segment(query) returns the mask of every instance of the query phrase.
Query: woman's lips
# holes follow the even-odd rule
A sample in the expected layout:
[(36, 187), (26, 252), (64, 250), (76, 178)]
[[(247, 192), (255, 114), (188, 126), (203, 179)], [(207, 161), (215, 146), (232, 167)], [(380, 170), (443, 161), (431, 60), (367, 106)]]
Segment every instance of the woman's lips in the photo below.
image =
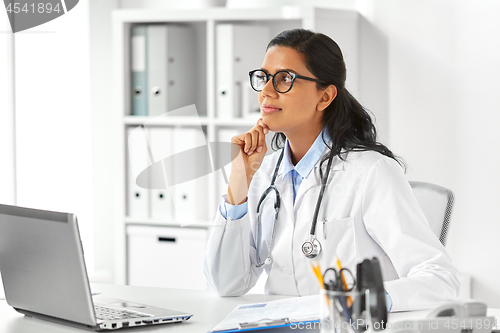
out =
[(267, 113), (271, 113), (279, 111), (283, 110), (282, 109), (276, 106), (272, 105), (263, 104), (261, 107), (262, 112)]

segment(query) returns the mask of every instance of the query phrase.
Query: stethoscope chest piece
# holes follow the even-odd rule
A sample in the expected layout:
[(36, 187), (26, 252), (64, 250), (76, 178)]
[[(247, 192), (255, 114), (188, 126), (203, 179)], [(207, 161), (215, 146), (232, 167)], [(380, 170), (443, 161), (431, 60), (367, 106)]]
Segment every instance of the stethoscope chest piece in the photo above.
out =
[(310, 259), (314, 259), (317, 258), (321, 251), (321, 245), (319, 241), (314, 237), (313, 236), (310, 240), (306, 240), (303, 244), (302, 247), (302, 251), (305, 256)]

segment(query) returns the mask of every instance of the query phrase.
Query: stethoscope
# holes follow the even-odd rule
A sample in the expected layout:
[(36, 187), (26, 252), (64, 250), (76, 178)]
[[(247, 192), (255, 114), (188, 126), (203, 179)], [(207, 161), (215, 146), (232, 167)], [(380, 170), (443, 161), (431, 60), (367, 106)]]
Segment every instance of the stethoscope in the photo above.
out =
[[(284, 149), (283, 149), (278, 159), (270, 185), (263, 193), (260, 198), (257, 205), (257, 221), (256, 225), (257, 231), (256, 247), (257, 255), (257, 267), (260, 267), (271, 264), (271, 255), (274, 244), (275, 236), (275, 232), (280, 205), (281, 197), (275, 183), (279, 168), (284, 155)], [(330, 153), (326, 173), (322, 178), (322, 182), (319, 196), (318, 197), (315, 209), (311, 226), (309, 239), (304, 242), (302, 246), (302, 251), (305, 256), (310, 259), (314, 259), (317, 258), (321, 251), (321, 244), (315, 235), (316, 226), (320, 208), (329, 174), (334, 154)], [(262, 204), (270, 192), (274, 191), (276, 195), (274, 203), (274, 211), (275, 211), (273, 224), (271, 232), (271, 240), (267, 257), (262, 264), (259, 257), (260, 251), (261, 227)]]

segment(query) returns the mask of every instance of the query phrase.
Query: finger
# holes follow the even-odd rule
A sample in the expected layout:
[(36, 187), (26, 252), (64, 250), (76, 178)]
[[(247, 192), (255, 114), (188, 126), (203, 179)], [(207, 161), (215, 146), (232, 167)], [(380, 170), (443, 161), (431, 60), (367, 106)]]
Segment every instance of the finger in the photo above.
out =
[(250, 150), (252, 146), (252, 135), (248, 132), (246, 133), (245, 134), (245, 139), (244, 152), (250, 155)]
[(246, 133), (242, 133), (232, 137), (231, 139), (231, 143), (235, 144), (239, 146), (244, 146), (245, 142)]
[(262, 129), (260, 126), (256, 126), (249, 131), (249, 133), (251, 136), (252, 140), (249, 151), (247, 152), (249, 156), (250, 155), (258, 148), (259, 140), (259, 136), (263, 135), (262, 133)]
[(264, 122), (262, 118), (261, 118), (257, 121), (257, 125), (261, 126), (263, 128), (263, 132), (264, 134), (268, 134), (269, 132), (269, 128)]
[(256, 126), (254, 130), (258, 131), (259, 135), (257, 139), (257, 147), (256, 151), (260, 153), (266, 145), (265, 136), (265, 128), (264, 128), (260, 126)]

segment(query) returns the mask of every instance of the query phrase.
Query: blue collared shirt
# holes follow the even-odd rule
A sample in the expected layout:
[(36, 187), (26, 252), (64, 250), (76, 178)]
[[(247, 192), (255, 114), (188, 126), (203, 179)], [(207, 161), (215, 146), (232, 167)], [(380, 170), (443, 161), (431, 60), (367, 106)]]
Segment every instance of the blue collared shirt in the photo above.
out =
[[(326, 147), (325, 142), (329, 142), (330, 138), (327, 131), (323, 130), (318, 136), (303, 158), (294, 167), (292, 163), (289, 143), (287, 139), (286, 143), (282, 168), (283, 180), (289, 172), (291, 175), (293, 186), (293, 202), (294, 202), (300, 186), (304, 178), (307, 178), (322, 155)], [(323, 135), (324, 133), (324, 141), (323, 139)]]

